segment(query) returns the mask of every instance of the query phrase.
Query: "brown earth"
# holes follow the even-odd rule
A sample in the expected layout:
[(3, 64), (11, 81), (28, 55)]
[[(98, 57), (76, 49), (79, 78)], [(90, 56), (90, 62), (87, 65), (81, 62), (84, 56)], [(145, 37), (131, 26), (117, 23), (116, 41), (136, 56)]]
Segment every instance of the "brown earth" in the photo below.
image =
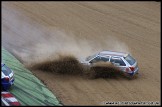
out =
[(160, 2), (2, 2), (2, 46), (11, 52), (25, 64), (33, 65), (34, 64), (42, 61), (51, 60), (56, 57), (59, 52), (63, 54), (70, 54), (74, 55), (78, 58), (87, 56), (102, 50), (111, 50), (129, 52), (137, 59), (139, 67), (139, 75), (137, 79), (129, 80), (121, 77), (115, 78), (109, 78), (87, 79), (80, 76), (54, 74), (50, 72), (44, 72), (36, 70), (32, 72), (47, 85), (52, 92), (61, 100), (64, 105), (99, 105), (103, 102), (112, 101), (160, 101), (160, 70)]

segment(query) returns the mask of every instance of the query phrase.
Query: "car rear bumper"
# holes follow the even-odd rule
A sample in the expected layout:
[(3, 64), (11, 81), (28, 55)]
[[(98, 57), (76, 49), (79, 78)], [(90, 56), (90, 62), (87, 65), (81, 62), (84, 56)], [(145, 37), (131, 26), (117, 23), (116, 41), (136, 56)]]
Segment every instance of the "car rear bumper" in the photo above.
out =
[(127, 73), (131, 76), (132, 76), (138, 73), (139, 69), (138, 67), (131, 73)]
[(5, 83), (7, 82), (2, 82), (1, 85), (2, 83), (2, 87), (4, 90), (8, 90), (14, 83), (14, 79), (10, 80), (12, 81)]

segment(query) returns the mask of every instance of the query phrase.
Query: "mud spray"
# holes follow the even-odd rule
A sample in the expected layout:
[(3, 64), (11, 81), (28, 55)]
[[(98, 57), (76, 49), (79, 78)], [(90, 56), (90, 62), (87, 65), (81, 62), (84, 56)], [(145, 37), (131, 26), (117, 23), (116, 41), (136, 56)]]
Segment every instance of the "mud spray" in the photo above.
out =
[[(2, 8), (2, 46), (12, 53), (15, 56), (27, 67), (29, 68), (38, 69), (45, 71), (49, 71), (59, 73), (67, 73), (74, 74), (76, 73), (84, 75), (94, 75), (94, 72), (97, 72), (98, 75), (100, 73), (96, 71), (111, 71), (117, 72), (116, 71), (113, 67), (106, 67), (106, 70), (103, 70), (103, 68), (102, 64), (97, 65), (97, 67), (92, 67), (91, 72), (91, 74), (87, 73), (87, 69), (86, 72), (84, 68), (79, 62), (78, 59), (82, 59), (97, 52), (104, 50), (111, 50), (116, 51), (129, 52), (130, 53), (126, 44), (120, 41), (116, 38), (107, 34), (106, 37), (102, 37), (98, 40), (91, 42), (91, 41), (84, 38), (78, 40), (76, 35), (72, 35), (74, 34), (69, 31), (65, 31), (62, 29), (54, 27), (47, 26), (43, 26), (30, 19), (30, 18), (21, 13), (21, 10), (17, 9), (12, 9), (12, 8), (8, 6), (4, 8), (5, 4), (3, 2)], [(95, 43), (100, 43), (99, 45)]]

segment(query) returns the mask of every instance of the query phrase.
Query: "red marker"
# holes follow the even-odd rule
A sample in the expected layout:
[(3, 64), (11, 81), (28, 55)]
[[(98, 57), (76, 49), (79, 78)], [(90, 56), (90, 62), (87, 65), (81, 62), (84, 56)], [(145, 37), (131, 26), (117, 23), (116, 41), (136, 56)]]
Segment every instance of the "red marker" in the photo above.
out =
[(10, 93), (8, 92), (1, 92), (1, 99), (2, 105), (7, 106), (21, 106), (20, 102)]

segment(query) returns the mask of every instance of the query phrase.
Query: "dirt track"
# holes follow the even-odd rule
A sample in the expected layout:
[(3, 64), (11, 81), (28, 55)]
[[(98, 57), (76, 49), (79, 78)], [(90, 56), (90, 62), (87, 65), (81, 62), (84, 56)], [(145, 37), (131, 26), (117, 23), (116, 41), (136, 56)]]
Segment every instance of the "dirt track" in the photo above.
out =
[[(92, 54), (97, 51), (104, 50), (108, 50), (125, 51), (129, 52), (137, 59), (140, 70), (139, 71), (139, 77), (134, 80), (128, 80), (122, 77), (111, 79), (113, 78), (104, 79), (100, 78), (95, 80), (86, 79), (78, 76), (56, 75), (40, 71), (33, 71), (40, 79), (44, 81), (47, 85), (62, 102), (65, 105), (98, 105), (105, 101), (160, 101), (160, 29), (160, 2), (35, 2), (37, 3), (29, 2), (2, 2), (2, 45), (8, 50), (19, 57), (17, 53), (21, 53), (22, 57), (28, 53), (30, 54), (24, 61), (28, 62), (27, 58), (32, 58), (40, 54), (46, 54), (43, 52), (52, 53), (55, 51), (60, 51), (74, 53), (78, 57), (82, 52), (84, 57)], [(38, 49), (33, 46), (38, 43), (47, 43), (47, 45), (43, 45)], [(46, 32), (42, 32), (45, 28)], [(48, 31), (53, 33), (49, 34)]]

